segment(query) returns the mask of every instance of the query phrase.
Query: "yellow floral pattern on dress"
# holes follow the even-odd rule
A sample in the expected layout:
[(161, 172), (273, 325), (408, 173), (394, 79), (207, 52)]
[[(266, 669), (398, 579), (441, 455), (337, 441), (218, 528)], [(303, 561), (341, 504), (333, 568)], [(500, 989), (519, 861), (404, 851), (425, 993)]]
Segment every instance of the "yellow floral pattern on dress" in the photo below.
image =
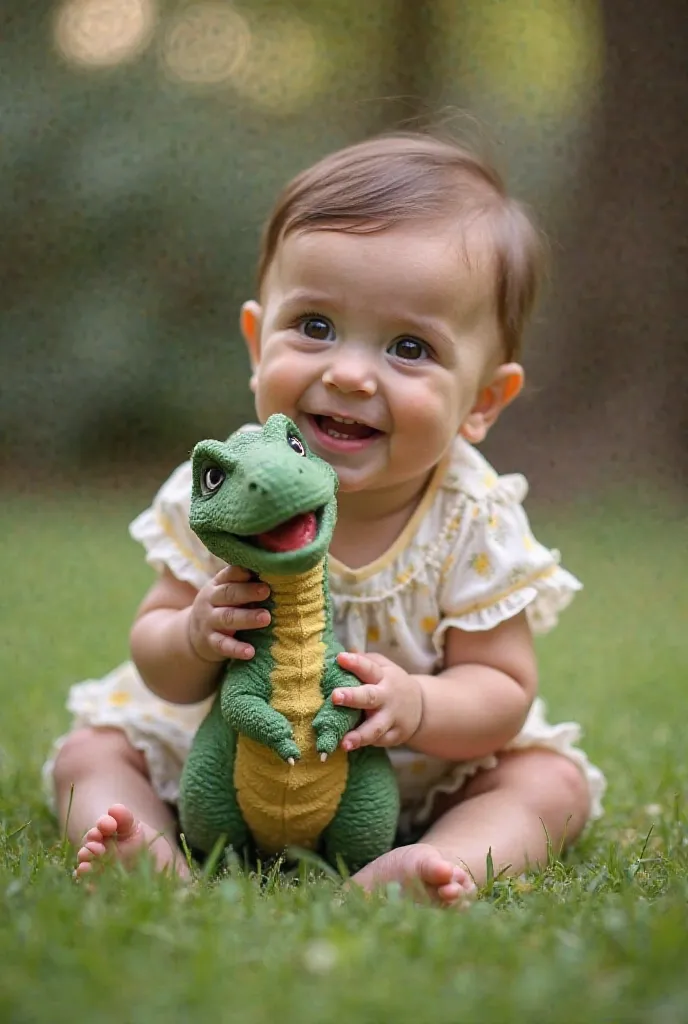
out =
[(420, 625), (423, 632), (429, 635), (433, 634), (439, 624), (439, 619), (434, 616), (426, 616), (421, 619)]
[(110, 704), (116, 707), (123, 707), (131, 701), (131, 697), (127, 692), (121, 691), (115, 691), (110, 694), (109, 699)]
[(474, 572), (481, 576), (486, 577), (492, 574), (493, 568), (489, 555), (485, 552), (480, 552), (472, 558), (470, 565)]

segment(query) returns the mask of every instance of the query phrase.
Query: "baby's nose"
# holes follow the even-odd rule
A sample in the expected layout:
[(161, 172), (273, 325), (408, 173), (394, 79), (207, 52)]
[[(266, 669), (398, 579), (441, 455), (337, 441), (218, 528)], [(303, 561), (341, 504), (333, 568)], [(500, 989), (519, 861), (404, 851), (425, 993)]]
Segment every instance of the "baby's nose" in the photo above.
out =
[(365, 353), (359, 352), (342, 353), (334, 355), (323, 375), (323, 384), (346, 393), (361, 392), (370, 395), (374, 394), (377, 389), (376, 374), (372, 359)]

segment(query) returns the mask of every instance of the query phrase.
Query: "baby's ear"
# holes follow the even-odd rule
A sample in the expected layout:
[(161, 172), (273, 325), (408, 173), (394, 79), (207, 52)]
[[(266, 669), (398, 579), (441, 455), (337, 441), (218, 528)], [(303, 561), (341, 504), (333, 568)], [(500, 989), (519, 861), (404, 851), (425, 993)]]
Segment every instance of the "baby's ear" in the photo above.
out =
[(242, 305), (240, 316), (240, 329), (247, 347), (252, 371), (250, 382), (251, 390), (255, 392), (255, 373), (260, 361), (260, 342), (263, 310), (260, 304), (254, 300), (249, 300)]
[(461, 426), (459, 433), (472, 444), (477, 444), (483, 441), (492, 426), (496, 421), (504, 408), (516, 398), (522, 389), (524, 382), (524, 370), (518, 363), (510, 363), (499, 366), (488, 383), (484, 385), (475, 404)]

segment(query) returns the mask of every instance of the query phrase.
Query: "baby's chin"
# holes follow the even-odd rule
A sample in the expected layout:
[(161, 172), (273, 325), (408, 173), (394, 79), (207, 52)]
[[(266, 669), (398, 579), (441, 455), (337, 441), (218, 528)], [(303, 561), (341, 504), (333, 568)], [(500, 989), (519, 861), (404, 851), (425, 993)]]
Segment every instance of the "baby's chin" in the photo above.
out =
[(322, 456), (330, 464), (337, 474), (338, 480), (337, 496), (353, 494), (377, 489), (377, 475), (368, 471), (341, 464), (336, 458)]

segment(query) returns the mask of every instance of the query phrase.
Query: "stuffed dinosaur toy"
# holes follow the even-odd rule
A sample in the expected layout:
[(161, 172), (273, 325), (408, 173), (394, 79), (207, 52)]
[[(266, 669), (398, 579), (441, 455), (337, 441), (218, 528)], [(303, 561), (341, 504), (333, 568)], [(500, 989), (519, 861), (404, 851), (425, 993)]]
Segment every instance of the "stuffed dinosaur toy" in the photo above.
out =
[(356, 677), (339, 666), (335, 659), (343, 649), (334, 636), (328, 586), (327, 555), (336, 519), (337, 478), (333, 468), (310, 452), (296, 426), (285, 415), (272, 415), (261, 429), (234, 434), (225, 442), (206, 440), (194, 447), (190, 526), (210, 551), (224, 561), (249, 569), (272, 588), (265, 604), (272, 616), (269, 627), (249, 633), (256, 653), (250, 662), (229, 662), (215, 702), (196, 735), (182, 775), (179, 806), (181, 826), (188, 844), (207, 855), (222, 836), (237, 853), (275, 855), (292, 846), (315, 850), (334, 866), (339, 858), (354, 872), (392, 847), (399, 811), (398, 788), (386, 750), (369, 746), (347, 753), (339, 746), (344, 735), (357, 724), (361, 711), (334, 705), (330, 698), (334, 688), (360, 685)]

